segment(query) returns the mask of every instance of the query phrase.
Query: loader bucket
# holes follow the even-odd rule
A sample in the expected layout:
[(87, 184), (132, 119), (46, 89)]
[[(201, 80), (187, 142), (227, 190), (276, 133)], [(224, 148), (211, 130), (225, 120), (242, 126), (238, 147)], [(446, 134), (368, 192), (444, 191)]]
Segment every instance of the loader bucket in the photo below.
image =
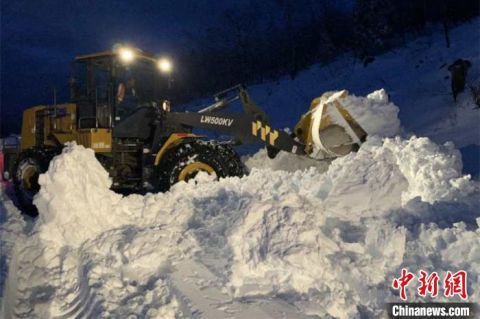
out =
[(320, 97), (313, 100), (308, 112), (302, 116), (295, 128), (295, 134), (305, 146), (305, 151), (310, 156), (319, 159), (323, 159), (334, 158), (344, 156), (353, 151), (356, 151), (365, 140), (367, 135), (365, 131), (351, 115), (342, 104), (342, 99), (348, 95), (347, 90), (325, 93)]

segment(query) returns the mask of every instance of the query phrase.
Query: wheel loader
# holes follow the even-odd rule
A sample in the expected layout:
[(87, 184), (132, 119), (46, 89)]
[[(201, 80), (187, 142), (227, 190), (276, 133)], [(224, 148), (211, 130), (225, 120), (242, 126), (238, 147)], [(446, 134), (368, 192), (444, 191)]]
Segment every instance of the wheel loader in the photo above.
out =
[[(231, 176), (242, 176), (248, 172), (232, 146), (244, 143), (262, 143), (266, 148), (269, 157), (274, 158), (279, 150), (326, 161), (356, 151), (368, 135), (342, 105), (341, 100), (349, 93), (345, 91), (324, 94), (313, 101), (308, 112), (302, 116), (292, 132), (274, 128), (270, 123), (268, 116), (252, 100), (244, 86), (239, 85), (216, 94), (212, 103), (195, 112), (173, 112), (165, 94), (169, 79), (161, 72), (170, 72), (171, 64), (167, 61), (135, 48), (123, 47), (109, 51), (79, 56), (72, 63), (72, 74), (70, 80), (70, 101), (64, 104), (40, 105), (25, 110), (23, 114), (20, 149), (10, 161), (15, 163), (7, 174), (13, 179), (18, 201), (24, 213), (36, 215), (37, 211), (32, 202), (34, 195), (39, 191), (38, 176), (47, 170), (51, 159), (60, 153), (65, 143), (74, 141), (78, 144), (94, 150), (97, 158), (109, 173), (112, 180), (112, 189), (121, 192), (146, 192), (166, 191), (175, 183), (192, 179), (197, 173), (202, 171), (220, 178)], [(230, 141), (222, 142), (208, 139), (193, 130), (218, 132), (231, 137)], [(224, 112), (235, 100), (241, 103), (244, 112)], [(121, 95), (130, 90), (128, 107), (124, 105), (127, 98)]]

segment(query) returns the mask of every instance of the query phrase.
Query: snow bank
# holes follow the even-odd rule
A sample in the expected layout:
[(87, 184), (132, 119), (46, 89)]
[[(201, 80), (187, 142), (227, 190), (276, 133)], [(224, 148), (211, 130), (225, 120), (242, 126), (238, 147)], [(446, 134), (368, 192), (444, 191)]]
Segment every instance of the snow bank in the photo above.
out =
[(22, 217), (20, 211), (15, 206), (5, 193), (6, 184), (0, 183), (0, 260), (0, 305), (2, 305), (2, 301), (4, 296), (9, 265), (13, 259), (12, 254), (15, 248), (15, 244), (22, 240), (25, 235), (25, 230), (28, 226)]
[[(469, 272), (469, 292), (472, 300), (479, 300), (480, 261), (478, 220), (478, 184), (461, 175), (461, 163), (458, 152), (449, 144), (439, 146), (427, 139), (413, 137), (407, 140), (371, 138), (357, 153), (335, 160), (323, 175), (315, 168), (291, 172), (253, 168), (249, 176), (242, 178), (229, 178), (213, 183), (205, 179), (178, 184), (165, 194), (134, 195), (123, 197), (109, 190), (110, 181), (90, 150), (69, 143), (61, 155), (56, 157), (40, 180), (42, 188), (35, 201), (41, 216), (31, 234), (17, 245), (15, 272), (10, 275), (6, 299), (10, 306), (3, 312), (35, 318), (58, 316), (71, 317), (81, 314), (96, 316), (175, 318), (194, 317), (203, 312), (221, 316), (231, 315), (231, 307), (246, 310), (241, 298), (282, 298), (303, 314), (347, 318), (362, 315), (375, 318), (384, 316), (384, 302), (399, 300), (389, 288), (391, 279), (405, 266), (411, 271), (422, 269), (441, 272), (462, 268)], [(207, 291), (214, 290), (213, 298), (226, 298), (211, 305)], [(207, 293), (205, 304), (192, 302)], [(190, 276), (195, 276), (190, 286), (184, 283)], [(264, 300), (256, 305), (265, 306)]]
[[(6, 306), (7, 317), (26, 316), (30, 318), (73, 317), (77, 316), (96, 317), (123, 317), (134, 316), (156, 318), (176, 318), (182, 315), (177, 298), (166, 280), (159, 275), (164, 268), (168, 268), (173, 255), (179, 259), (183, 254), (182, 249), (190, 249), (189, 244), (179, 245), (183, 239), (182, 231), (193, 212), (192, 203), (181, 202), (182, 191), (170, 191), (167, 202), (161, 199), (168, 195), (162, 194), (142, 196), (136, 195), (125, 197), (110, 191), (111, 181), (107, 173), (96, 159), (93, 151), (69, 142), (60, 156), (55, 157), (46, 173), (40, 176), (41, 189), (34, 202), (39, 210), (39, 217), (32, 232), (25, 240), (17, 243), (15, 281), (12, 274), (8, 288), (10, 300), (16, 300)], [(11, 310), (13, 304), (19, 305)]]
[[(255, 203), (233, 227), (229, 239), (234, 259), (230, 284), (236, 296), (261, 295), (308, 295), (308, 301), (292, 297), (305, 313), (349, 319), (360, 314), (360, 309), (373, 317), (380, 316), (384, 301), (396, 299), (388, 287), (389, 281), (403, 265), (414, 271), (421, 269), (442, 270), (468, 268), (473, 277), (470, 287), (474, 287), (480, 271), (478, 250), (470, 245), (480, 243), (479, 231), (467, 231), (463, 222), (443, 231), (436, 226), (426, 226), (418, 233), (409, 230), (410, 225), (402, 225), (400, 221), (416, 211), (427, 216), (441, 210), (441, 203), (461, 202), (467, 215), (478, 216), (478, 186), (467, 176), (461, 176), (461, 165), (458, 152), (449, 144), (438, 146), (426, 138), (413, 137), (408, 140), (396, 139), (371, 139), (357, 153), (335, 160), (325, 175), (317, 176), (308, 171), (297, 177), (295, 190), (279, 201), (275, 198)], [(438, 236), (444, 237), (445, 242), (434, 244)], [(479, 290), (475, 287), (474, 299), (480, 297)], [(435, 220), (427, 217), (426, 223)], [(459, 252), (454, 254), (454, 245)]]
[[(164, 203), (162, 199), (166, 194), (150, 194), (146, 196), (133, 195), (125, 197), (110, 190), (111, 181), (107, 173), (96, 159), (93, 150), (77, 145), (73, 142), (66, 144), (61, 156), (56, 157), (51, 163), (48, 171), (40, 177), (39, 182), (41, 189), (34, 202), (40, 211), (37, 229), (40, 239), (78, 247), (86, 240), (94, 238), (101, 234), (107, 229), (115, 229), (133, 224), (139, 227), (148, 227), (153, 224), (165, 223), (172, 227), (186, 223), (190, 215), (191, 208), (188, 204), (184, 205), (181, 201)], [(172, 192), (169, 197), (174, 197), (181, 196), (180, 192)]]

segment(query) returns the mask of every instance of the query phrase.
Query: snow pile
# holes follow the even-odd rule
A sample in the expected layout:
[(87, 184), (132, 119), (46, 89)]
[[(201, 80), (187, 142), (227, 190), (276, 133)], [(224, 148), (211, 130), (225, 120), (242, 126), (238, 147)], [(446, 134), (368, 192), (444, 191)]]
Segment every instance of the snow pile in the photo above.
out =
[[(93, 151), (69, 142), (60, 155), (51, 162), (48, 172), (40, 176), (41, 190), (35, 199), (40, 215), (32, 233), (22, 242), (17, 243), (16, 264), (9, 270), (17, 277), (10, 276), (7, 286), (8, 296), (4, 311), (12, 316), (27, 316), (31, 318), (48, 318), (58, 316), (74, 317), (82, 315), (100, 317), (125, 317), (132, 315), (160, 318), (176, 318), (182, 314), (176, 297), (167, 283), (159, 274), (164, 268), (168, 268), (173, 256), (180, 259), (183, 254), (181, 249), (190, 250), (189, 244), (181, 245), (183, 238), (182, 231), (193, 212), (192, 204), (181, 202), (182, 192), (168, 193), (169, 201), (163, 201), (164, 194), (142, 196), (136, 195), (124, 197), (109, 190), (111, 183), (107, 173), (96, 159)], [(21, 305), (11, 309), (14, 304)]]
[[(401, 200), (403, 204), (416, 197), (420, 197), (421, 200), (430, 203), (437, 201), (456, 201), (462, 198), (466, 194), (471, 194), (474, 190), (474, 185), (470, 180), (470, 176), (461, 174), (462, 169), (461, 156), (458, 150), (454, 148), (453, 144), (448, 142), (443, 145), (438, 145), (426, 138), (411, 137), (408, 141), (397, 137), (393, 139), (386, 139), (382, 141), (378, 138), (374, 138), (362, 146), (361, 151), (346, 156), (333, 162), (329, 174), (341, 174), (345, 169), (356, 170), (357, 179), (371, 176), (375, 178), (373, 183), (378, 189), (369, 188), (362, 196), (366, 196), (362, 201), (371, 196), (377, 196), (381, 198), (386, 198), (391, 194), (399, 194), (391, 189), (405, 185), (407, 186), (401, 193)], [(344, 181), (338, 181), (336, 185), (350, 185), (348, 180), (351, 176), (347, 175)], [(353, 194), (358, 194), (357, 190), (347, 190)], [(345, 194), (346, 189), (340, 191)], [(398, 199), (391, 199), (396, 203)], [(359, 165), (359, 161), (364, 165)]]
[[(454, 151), (451, 145), (439, 146), (424, 138), (413, 137), (407, 141), (399, 138), (383, 140), (375, 139), (369, 141), (357, 153), (335, 160), (325, 175), (317, 176), (308, 171), (297, 177), (295, 191), (285, 195), (280, 202), (275, 198), (260, 201), (251, 207), (233, 228), (229, 240), (234, 256), (230, 283), (237, 296), (283, 294), (308, 295), (308, 302), (299, 297), (296, 303), (308, 313), (323, 316), (329, 315), (340, 318), (351, 318), (363, 309), (376, 317), (385, 300), (397, 300), (388, 289), (389, 281), (403, 265), (413, 270), (424, 269), (456, 269), (460, 266), (469, 270), (473, 278), (470, 287), (474, 287), (480, 273), (479, 250), (470, 245), (480, 243), (479, 231), (467, 231), (462, 223), (442, 232), (437, 226), (427, 227), (418, 233), (408, 232), (409, 225), (399, 225), (403, 219), (408, 219), (412, 209), (427, 216), (440, 209), (430, 204), (437, 202), (460, 202), (472, 217), (478, 216), (478, 186), (466, 176), (462, 176), (458, 151)], [(453, 246), (458, 246), (459, 253), (454, 253)], [(473, 298), (480, 298), (478, 288)], [(444, 237), (444, 241), (438, 242), (438, 236)], [(418, 262), (417, 258), (423, 258), (425, 262)], [(273, 178), (272, 185), (279, 183)], [(460, 253), (462, 262), (458, 258)]]
[(393, 143), (392, 140), (386, 140), (384, 146), (394, 154), (399, 169), (408, 181), (408, 190), (402, 194), (402, 201), (405, 203), (418, 196), (422, 200), (426, 202), (432, 203), (436, 201), (456, 201), (466, 195), (470, 194), (474, 191), (474, 187), (470, 180), (470, 175), (462, 176), (462, 165), (460, 152), (454, 148), (453, 144), (448, 142), (441, 146), (434, 144), (427, 138), (418, 138), (415, 143), (411, 142), (413, 138), (408, 141), (402, 141), (397, 137)]
[[(254, 298), (255, 309), (265, 307), (265, 298), (280, 298), (295, 306), (298, 317), (312, 315), (350, 318), (359, 315), (376, 318), (384, 316), (384, 302), (399, 300), (389, 284), (402, 267), (442, 272), (462, 268), (469, 272), (470, 298), (478, 301), (480, 273), (479, 237), (478, 185), (460, 174), (461, 164), (458, 153), (450, 144), (439, 146), (427, 139), (413, 137), (408, 140), (371, 138), (357, 153), (335, 160), (323, 175), (315, 168), (292, 172), (253, 168), (249, 176), (212, 182), (204, 179), (175, 185), (169, 193), (122, 197), (109, 190), (110, 181), (90, 150), (70, 143), (51, 164), (49, 170), (40, 180), (42, 188), (36, 200), (41, 216), (32, 233), (16, 246), (15, 263), (11, 264), (4, 305), (6, 313), (35, 318), (58, 316), (71, 317), (76, 315), (167, 318), (198, 317), (202, 314), (215, 317), (239, 316), (248, 309), (242, 298)], [(282, 303), (272, 301), (277, 309)]]
[(396, 105), (389, 101), (389, 97), (384, 89), (380, 89), (369, 94), (365, 97), (359, 97), (354, 95), (350, 95), (343, 99), (342, 103), (351, 114), (369, 135), (376, 135), (384, 137), (392, 137), (400, 133), (400, 121), (398, 117), (399, 109)]
[[(93, 151), (73, 143), (67, 143), (61, 155), (53, 159), (47, 172), (39, 177), (39, 182), (41, 189), (34, 202), (40, 211), (37, 231), (41, 240), (64, 243), (77, 247), (81, 245), (85, 240), (94, 238), (100, 235), (107, 229), (114, 229), (130, 225), (134, 225), (138, 227), (148, 227), (153, 224), (168, 224), (171, 229), (176, 226), (181, 227), (190, 217), (191, 206), (178, 202), (160, 203), (161, 199), (168, 195), (160, 194), (143, 196), (135, 195), (125, 197), (110, 190), (111, 182), (108, 174), (96, 159)], [(173, 192), (170, 196), (181, 196), (181, 194)]]
[[(387, 93), (384, 89), (380, 89), (371, 93), (365, 97), (358, 97), (354, 95), (348, 95), (340, 99), (341, 103), (365, 130), (369, 136), (389, 137), (397, 135), (400, 131), (400, 121), (398, 118), (399, 109), (394, 103), (389, 102)], [(322, 172), (327, 171), (329, 163), (305, 157), (296, 156), (285, 152), (281, 152), (273, 159), (268, 158), (266, 150), (261, 150), (251, 156), (245, 158), (245, 163), (249, 169), (255, 168), (281, 170), (293, 172), (297, 170), (301, 170), (314, 167)], [(321, 114), (319, 104), (312, 114), (312, 118), (314, 122), (313, 127), (318, 127), (312, 131), (317, 132), (320, 124)], [(326, 92), (322, 98), (327, 103), (336, 99), (343, 91), (336, 92)], [(336, 114), (335, 112), (332, 117), (335, 118)], [(344, 125), (342, 122), (338, 125)]]
[[(62, 152), (63, 156), (56, 157), (50, 164), (49, 170), (39, 177), (40, 191), (34, 202), (40, 212), (39, 219), (39, 232), (41, 240), (50, 240), (62, 243), (67, 242), (71, 245), (78, 246), (87, 238), (93, 238), (105, 229), (113, 228), (118, 221), (114, 216), (114, 204), (121, 201), (122, 196), (109, 191), (111, 184), (108, 173), (95, 158), (93, 150), (84, 148), (73, 143), (68, 143)], [(42, 231), (46, 228), (50, 231)], [(85, 223), (86, 219), (90, 223)]]

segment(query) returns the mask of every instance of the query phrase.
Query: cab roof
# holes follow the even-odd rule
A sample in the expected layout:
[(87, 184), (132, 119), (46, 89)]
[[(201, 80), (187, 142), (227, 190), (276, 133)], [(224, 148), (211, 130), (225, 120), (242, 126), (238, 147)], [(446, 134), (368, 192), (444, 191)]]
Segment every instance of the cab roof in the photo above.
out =
[[(112, 57), (117, 55), (117, 52), (111, 50), (109, 51), (105, 51), (94, 53), (76, 56), (74, 60), (76, 61), (91, 60), (103, 58)], [(150, 60), (155, 60), (155, 56), (153, 54), (137, 49), (136, 54), (138, 57), (143, 58)]]

